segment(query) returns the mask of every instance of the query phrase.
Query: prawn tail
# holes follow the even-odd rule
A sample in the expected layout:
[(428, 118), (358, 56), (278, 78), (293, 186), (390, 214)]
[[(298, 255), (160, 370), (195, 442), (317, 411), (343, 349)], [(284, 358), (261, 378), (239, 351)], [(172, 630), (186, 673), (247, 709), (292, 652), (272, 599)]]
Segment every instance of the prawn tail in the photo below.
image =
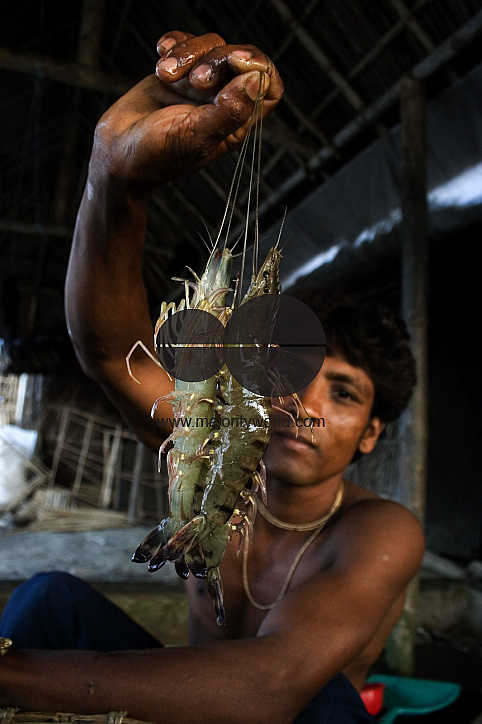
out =
[(132, 561), (138, 563), (145, 563), (150, 561), (153, 557), (158, 549), (163, 547), (173, 535), (175, 531), (175, 525), (171, 518), (166, 518), (161, 521), (157, 527), (150, 531), (146, 537), (141, 542), (135, 551), (132, 557)]
[(164, 560), (174, 560), (185, 555), (197, 543), (205, 525), (205, 518), (201, 514), (192, 518), (189, 522), (184, 525), (165, 543), (161, 549), (157, 551), (150, 564), (156, 565), (157, 561)]
[(196, 544), (189, 551), (185, 556), (185, 560), (189, 570), (197, 579), (205, 579), (207, 574), (207, 565), (200, 545)]
[(219, 568), (215, 567), (208, 570), (206, 578), (206, 582), (208, 589), (213, 601), (216, 615), (216, 623), (219, 625), (225, 625), (226, 621), (225, 617), (225, 613), (222, 582)]
[(186, 561), (185, 556), (181, 556), (175, 560), (174, 565), (175, 563), (175, 569), (177, 574), (181, 579), (186, 580), (189, 576), (189, 568)]

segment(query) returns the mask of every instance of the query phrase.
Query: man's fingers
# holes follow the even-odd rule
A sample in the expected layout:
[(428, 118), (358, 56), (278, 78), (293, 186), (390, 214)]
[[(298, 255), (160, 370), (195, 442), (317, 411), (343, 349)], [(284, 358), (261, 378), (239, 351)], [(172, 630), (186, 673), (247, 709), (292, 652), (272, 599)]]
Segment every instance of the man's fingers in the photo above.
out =
[[(232, 76), (254, 70), (267, 70), (268, 66), (267, 58), (254, 46), (225, 45), (214, 48), (203, 56), (200, 62), (194, 66), (190, 73), (190, 80), (193, 87), (204, 90), (219, 90)], [(233, 65), (228, 62), (232, 55)]]
[(254, 46), (245, 46), (243, 49), (238, 46), (231, 46), (233, 49), (228, 52), (226, 56), (226, 62), (232, 71), (239, 74), (257, 70), (263, 72), (269, 80), (269, 86), (264, 92), (265, 101), (273, 101), (275, 106), (278, 103), (282, 96), (284, 89), (283, 83), (275, 65), (268, 56)]
[(159, 40), (157, 46), (157, 50), (160, 57), (170, 50), (177, 44), (182, 42), (190, 38), (194, 37), (193, 34), (187, 33), (180, 31), (171, 31), (163, 35)]
[[(199, 145), (196, 149), (207, 156), (210, 154), (220, 155), (240, 145), (252, 115), (258, 93), (262, 97), (268, 87), (269, 82), (268, 78), (255, 71), (235, 78), (219, 92), (211, 104), (202, 105), (192, 111), (189, 117), (189, 122)], [(195, 132), (197, 128), (202, 129), (202, 133)]]
[(255, 46), (249, 44), (243, 45), (227, 45), (221, 36), (211, 33), (196, 37), (180, 31), (174, 31), (164, 35), (159, 41), (158, 47), (161, 57), (156, 68), (156, 73), (159, 79), (170, 85), (177, 85), (181, 94), (198, 102), (210, 102), (223, 87), (234, 76), (249, 73), (255, 70), (265, 72), (270, 79), (269, 87), (266, 93), (266, 99), (276, 104), (283, 94), (283, 84), (275, 66), (269, 58)]
[[(196, 37), (176, 31), (165, 35), (160, 40), (157, 47), (163, 51), (156, 67), (156, 73), (160, 79), (166, 82), (175, 82), (185, 77), (196, 64), (211, 50), (220, 45), (224, 45), (225, 41), (217, 34), (211, 33)], [(167, 52), (163, 49), (171, 45)]]
[[(200, 62), (190, 71), (189, 79), (192, 87), (205, 92), (210, 91), (214, 94), (228, 84), (234, 73), (236, 75), (250, 74), (254, 71), (262, 72), (269, 83), (263, 89), (262, 95), (269, 101), (273, 102), (272, 106), (277, 104), (283, 93), (283, 84), (276, 68), (270, 59), (255, 46), (223, 45), (225, 46), (215, 48), (204, 56)], [(254, 81), (249, 81), (250, 86)]]

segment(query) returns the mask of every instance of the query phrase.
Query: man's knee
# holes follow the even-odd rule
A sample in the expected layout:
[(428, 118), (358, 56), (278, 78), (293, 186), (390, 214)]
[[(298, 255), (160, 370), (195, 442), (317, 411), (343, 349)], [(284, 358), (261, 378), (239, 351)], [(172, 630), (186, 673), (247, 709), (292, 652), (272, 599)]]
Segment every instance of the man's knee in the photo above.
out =
[(33, 595), (38, 597), (49, 596), (53, 591), (57, 596), (61, 592), (66, 592), (70, 590), (74, 590), (78, 587), (83, 585), (81, 581), (74, 576), (64, 571), (51, 571), (37, 573), (15, 590), (27, 596)]
[(33, 575), (26, 583), (39, 589), (47, 589), (58, 586), (60, 584), (65, 584), (70, 585), (75, 584), (78, 580), (76, 577), (64, 571), (48, 571), (44, 572), (40, 572)]
[(68, 601), (75, 593), (76, 587), (83, 585), (77, 578), (63, 571), (53, 571), (37, 573), (14, 590), (10, 599), (9, 604), (13, 606), (24, 615), (37, 615), (44, 611), (48, 614), (54, 608), (67, 605)]
[(7, 636), (13, 639), (18, 648), (66, 648), (76, 639), (69, 633), (69, 628), (75, 620), (76, 605), (81, 596), (81, 589), (86, 585), (74, 576), (62, 571), (40, 572), (15, 589), (7, 602), (0, 621), (0, 635)]

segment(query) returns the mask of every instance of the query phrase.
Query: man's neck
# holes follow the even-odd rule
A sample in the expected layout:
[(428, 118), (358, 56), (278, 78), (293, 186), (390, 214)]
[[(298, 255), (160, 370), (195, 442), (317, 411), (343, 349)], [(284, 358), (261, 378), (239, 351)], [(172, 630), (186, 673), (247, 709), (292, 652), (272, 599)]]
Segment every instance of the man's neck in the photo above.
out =
[(342, 483), (343, 475), (338, 475), (334, 477), (316, 484), (303, 486), (288, 484), (284, 481), (271, 477), (267, 480), (267, 501), (266, 506), (269, 512), (278, 519), (289, 524), (307, 524), (320, 518), (330, 511)]

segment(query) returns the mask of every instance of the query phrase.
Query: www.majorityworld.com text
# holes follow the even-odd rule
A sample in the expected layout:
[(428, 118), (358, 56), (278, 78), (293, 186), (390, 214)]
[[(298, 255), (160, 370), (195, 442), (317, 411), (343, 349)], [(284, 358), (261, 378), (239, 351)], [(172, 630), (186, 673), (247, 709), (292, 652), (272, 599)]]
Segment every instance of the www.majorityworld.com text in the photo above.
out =
[(196, 417), (162, 418), (158, 419), (158, 423), (162, 426), (182, 428), (200, 428), (218, 429), (231, 427), (236, 428), (267, 427), (265, 428), (278, 427), (288, 428), (295, 426), (299, 428), (305, 427), (309, 428), (318, 427), (325, 427), (325, 418), (311, 417), (296, 418), (290, 415), (286, 416), (266, 417), (254, 417), (246, 418), (242, 416), (230, 417)]

